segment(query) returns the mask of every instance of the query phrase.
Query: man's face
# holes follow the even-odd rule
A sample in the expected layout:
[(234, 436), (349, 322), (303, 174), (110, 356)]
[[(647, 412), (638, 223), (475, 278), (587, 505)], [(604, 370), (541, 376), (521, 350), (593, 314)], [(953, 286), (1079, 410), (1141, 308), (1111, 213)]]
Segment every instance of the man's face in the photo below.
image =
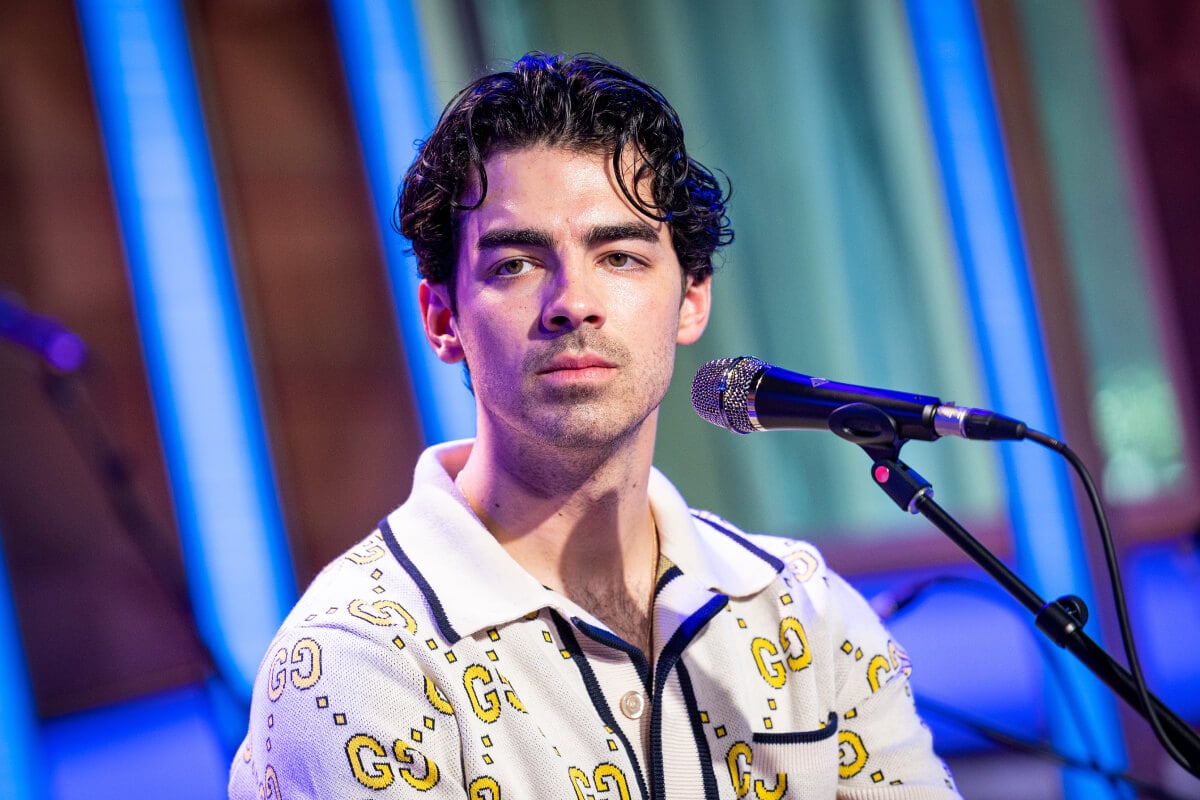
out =
[(602, 446), (637, 430), (655, 414), (670, 382), (676, 344), (696, 341), (707, 323), (710, 281), (684, 280), (667, 225), (648, 218), (629, 205), (616, 183), (610, 157), (600, 154), (540, 146), (495, 154), (485, 161), (489, 187), (483, 204), (459, 218), (455, 313), (451, 314), (447, 286), (423, 284), (420, 295), (427, 334), (442, 361), (467, 360), (479, 409), (480, 432), (572, 447)]

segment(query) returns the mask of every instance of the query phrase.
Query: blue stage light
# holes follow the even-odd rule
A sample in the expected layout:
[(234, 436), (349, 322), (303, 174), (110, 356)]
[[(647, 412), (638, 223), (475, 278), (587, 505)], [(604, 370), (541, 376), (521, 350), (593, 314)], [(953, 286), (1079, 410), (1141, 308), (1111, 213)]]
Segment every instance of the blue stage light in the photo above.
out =
[[(966, 0), (909, 0), (907, 8), (951, 223), (975, 326), (992, 409), (1025, 420), (1030, 426), (1054, 436), (1060, 426), (1011, 183), (982, 43), (972, 4)], [(1082, 542), (1082, 532), (1065, 464), (1047, 451), (1028, 444), (998, 444), (1009, 500), (1008, 513), (1016, 547), (1018, 571), (1033, 589), (1049, 599), (1068, 592), (1081, 596), (1095, 608)], [(1082, 707), (1066, 704), (1053, 691), (1047, 695), (1051, 736), (1060, 750), (1111, 767), (1123, 766), (1125, 759), (1113, 697), (1085, 668), (1061, 652), (1061, 668), (1077, 688)], [(1101, 779), (1067, 774), (1065, 795), (1074, 798), (1110, 798), (1124, 796)], [(1099, 625), (1093, 622), (1093, 638), (1099, 639)]]
[(430, 134), (436, 116), (426, 90), (416, 21), (409, 3), (392, 3), (385, 0), (335, 0), (332, 9), (388, 269), (402, 339), (426, 444), (472, 436), (475, 430), (474, 399), (464, 385), (462, 372), (439, 362), (428, 343), (419, 313), (416, 288), (419, 282), (415, 260), (408, 251), (408, 243), (390, 228), (398, 188), (416, 152), (414, 143)]
[(247, 696), (263, 652), (295, 597), (295, 587), (243, 324), (181, 11), (177, 3), (154, 0), (79, 0), (78, 9), (119, 218), (147, 370), (170, 479), (197, 623), (223, 674), (237, 693)]
[(37, 769), (40, 735), (16, 613), (12, 598), (3, 548), (0, 548), (0, 698), (4, 698), (0, 705), (0, 797), (16, 800), (34, 800), (41, 797), (42, 775)]

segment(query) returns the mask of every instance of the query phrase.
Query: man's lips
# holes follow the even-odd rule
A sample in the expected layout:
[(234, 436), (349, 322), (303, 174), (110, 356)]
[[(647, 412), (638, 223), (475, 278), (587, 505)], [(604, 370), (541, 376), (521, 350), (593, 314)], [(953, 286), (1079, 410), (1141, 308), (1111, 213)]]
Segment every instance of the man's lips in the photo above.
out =
[(603, 381), (612, 377), (626, 364), (631, 362), (632, 356), (628, 348), (590, 328), (584, 328), (547, 342), (545, 346), (527, 352), (521, 366), (524, 374), (555, 382)]
[(540, 374), (552, 374), (559, 373), (584, 375), (603, 372), (617, 367), (614, 363), (600, 356), (592, 354), (560, 354), (552, 359), (536, 371)]

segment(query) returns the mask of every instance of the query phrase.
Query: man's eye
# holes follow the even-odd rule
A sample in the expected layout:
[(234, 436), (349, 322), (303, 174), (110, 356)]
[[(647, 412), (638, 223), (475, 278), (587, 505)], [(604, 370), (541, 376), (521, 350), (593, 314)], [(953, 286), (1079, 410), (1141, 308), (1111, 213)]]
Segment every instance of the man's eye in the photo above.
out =
[(497, 265), (493, 271), (493, 274), (499, 277), (514, 277), (525, 273), (533, 268), (532, 262), (527, 259), (521, 258), (514, 258), (502, 262)]
[(607, 266), (620, 269), (628, 268), (637, 265), (636, 261), (630, 254), (620, 252), (605, 255), (604, 260)]

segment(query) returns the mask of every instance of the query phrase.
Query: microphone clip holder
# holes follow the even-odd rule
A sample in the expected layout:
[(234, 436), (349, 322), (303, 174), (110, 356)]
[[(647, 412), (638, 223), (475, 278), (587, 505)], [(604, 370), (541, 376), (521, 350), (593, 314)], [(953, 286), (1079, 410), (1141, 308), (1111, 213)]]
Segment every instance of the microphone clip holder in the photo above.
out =
[(872, 476), (876, 483), (901, 509), (913, 514), (920, 513), (919, 502), (921, 498), (933, 496), (932, 484), (899, 459), (899, 452), (905, 441), (899, 434), (893, 419), (878, 407), (867, 403), (858, 402), (841, 406), (829, 415), (829, 428), (840, 437), (859, 445), (873, 460)]

